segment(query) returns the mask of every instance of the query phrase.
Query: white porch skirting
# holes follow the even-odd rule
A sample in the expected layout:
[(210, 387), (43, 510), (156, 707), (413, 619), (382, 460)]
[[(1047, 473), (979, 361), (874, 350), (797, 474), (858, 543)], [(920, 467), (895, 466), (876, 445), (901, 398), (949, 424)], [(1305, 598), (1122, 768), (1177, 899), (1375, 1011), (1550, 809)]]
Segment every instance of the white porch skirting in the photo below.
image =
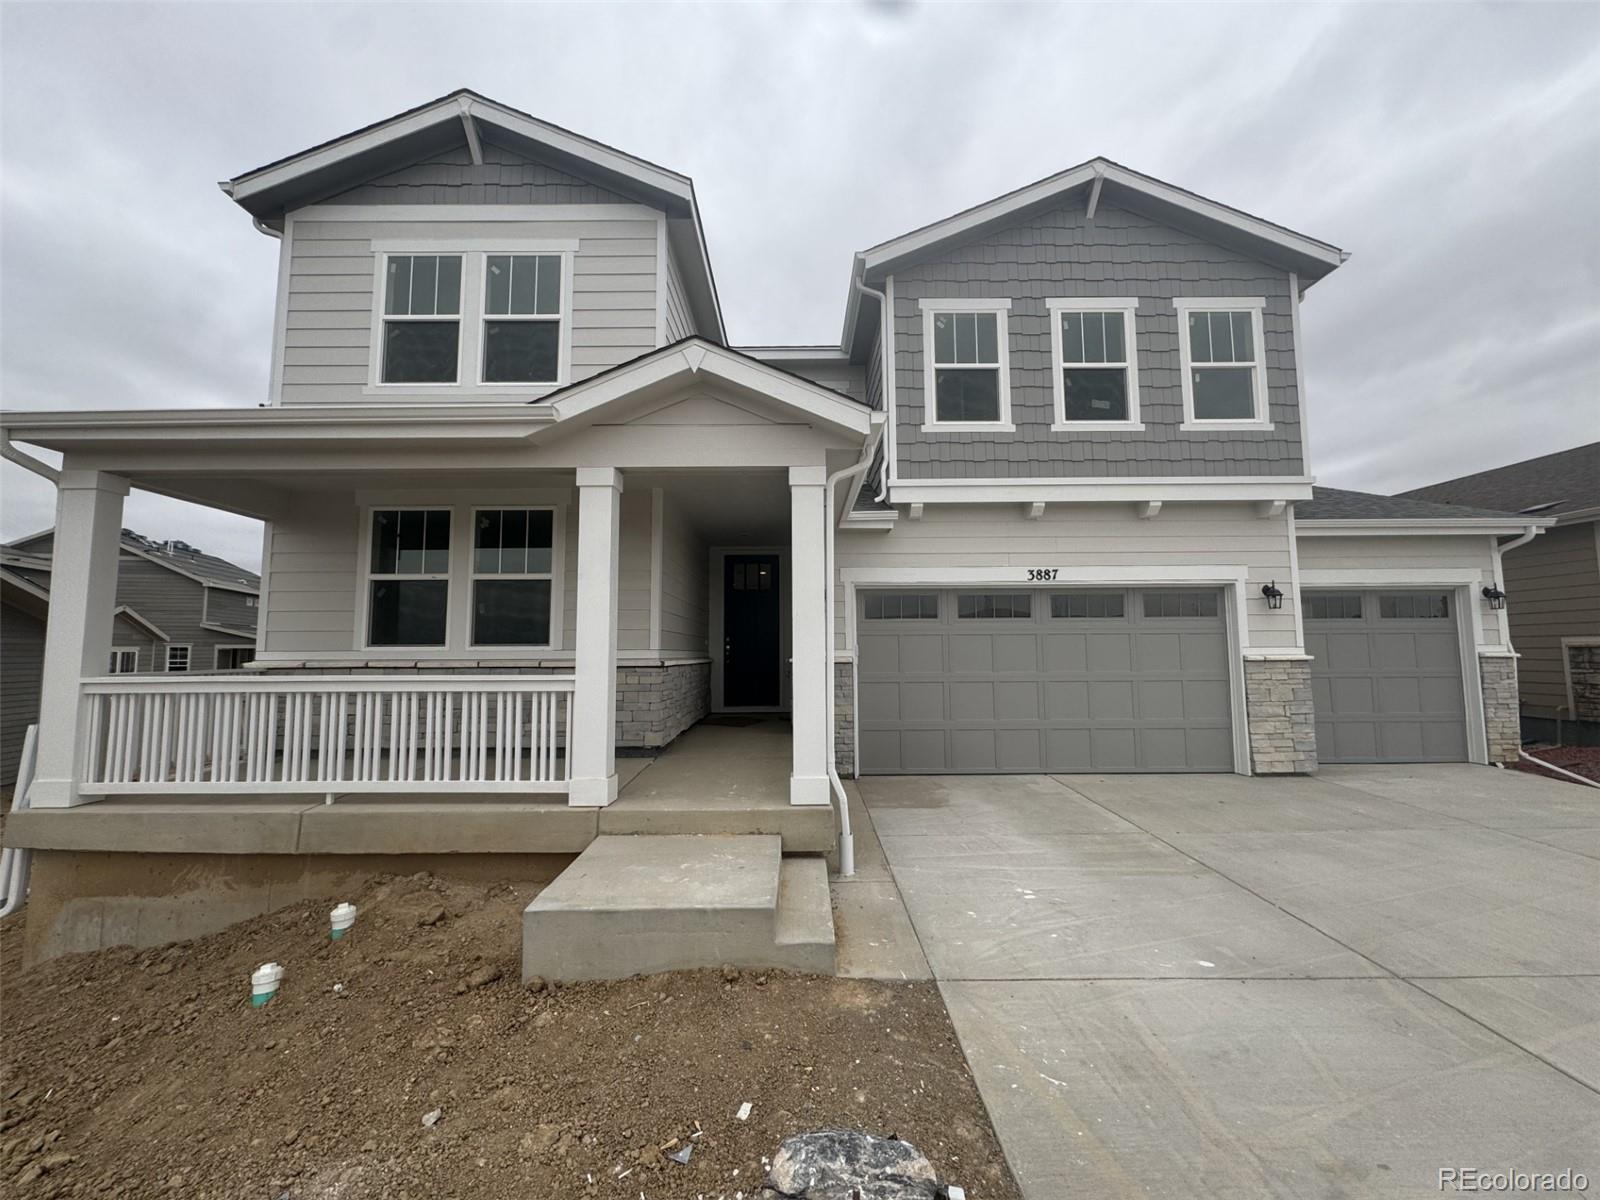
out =
[(78, 791), (84, 795), (354, 792), (567, 792), (570, 773), (564, 748), (570, 743), (572, 676), (445, 677), (435, 680), (346, 676), (261, 677), (109, 677), (83, 681), (82, 747)]

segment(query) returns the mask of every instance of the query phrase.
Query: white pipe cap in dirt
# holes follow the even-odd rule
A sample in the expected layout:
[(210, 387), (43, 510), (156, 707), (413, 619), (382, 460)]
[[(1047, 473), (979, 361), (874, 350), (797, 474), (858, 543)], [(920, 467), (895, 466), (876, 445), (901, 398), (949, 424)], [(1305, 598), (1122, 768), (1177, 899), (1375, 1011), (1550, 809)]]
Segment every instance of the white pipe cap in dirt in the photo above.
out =
[(331, 936), (336, 939), (341, 937), (353, 924), (359, 911), (355, 905), (345, 902), (338, 905), (330, 911)]
[(262, 1005), (275, 993), (284, 974), (284, 968), (275, 962), (268, 962), (256, 969), (252, 974), (251, 979), (253, 1004)]

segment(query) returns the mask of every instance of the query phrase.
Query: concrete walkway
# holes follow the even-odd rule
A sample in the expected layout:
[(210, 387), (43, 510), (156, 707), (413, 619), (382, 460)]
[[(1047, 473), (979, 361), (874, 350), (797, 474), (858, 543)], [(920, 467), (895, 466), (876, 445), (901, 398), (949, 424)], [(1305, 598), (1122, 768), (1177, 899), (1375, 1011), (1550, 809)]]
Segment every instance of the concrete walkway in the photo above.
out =
[[(1010, 1160), (1028, 1196), (1333, 1197), (1440, 1195), (1440, 1168), (1580, 1170), (1600, 1189), (1600, 791), (1477, 766), (1326, 768), (1317, 779), (1253, 780), (1227, 776), (873, 778), (859, 786), (882, 849), (882, 880), (836, 884), (842, 970), (851, 960), (845, 899), (892, 914), (888, 892), (903, 896), (913, 935), (939, 983)], [(875, 928), (894, 943), (890, 919)]]

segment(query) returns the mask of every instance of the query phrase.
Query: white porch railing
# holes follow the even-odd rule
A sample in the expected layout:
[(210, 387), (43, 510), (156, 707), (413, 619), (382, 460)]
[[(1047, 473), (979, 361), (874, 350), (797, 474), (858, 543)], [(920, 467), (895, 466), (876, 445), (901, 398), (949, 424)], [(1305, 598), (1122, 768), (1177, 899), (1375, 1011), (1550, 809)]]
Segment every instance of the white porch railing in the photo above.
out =
[(566, 792), (570, 773), (564, 747), (570, 744), (572, 676), (441, 677), (311, 676), (168, 676), (88, 678), (82, 685), (85, 715), (79, 790), (84, 794), (498, 792)]

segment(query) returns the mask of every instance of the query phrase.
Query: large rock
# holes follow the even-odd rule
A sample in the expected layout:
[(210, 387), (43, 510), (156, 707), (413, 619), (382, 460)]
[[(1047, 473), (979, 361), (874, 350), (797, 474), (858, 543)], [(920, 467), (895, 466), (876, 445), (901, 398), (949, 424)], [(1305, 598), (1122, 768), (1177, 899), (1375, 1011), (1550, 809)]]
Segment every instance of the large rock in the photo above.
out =
[(882, 1138), (856, 1131), (831, 1129), (792, 1136), (781, 1145), (770, 1166), (767, 1186), (789, 1200), (941, 1200), (935, 1170), (927, 1158), (908, 1143), (894, 1138)]

